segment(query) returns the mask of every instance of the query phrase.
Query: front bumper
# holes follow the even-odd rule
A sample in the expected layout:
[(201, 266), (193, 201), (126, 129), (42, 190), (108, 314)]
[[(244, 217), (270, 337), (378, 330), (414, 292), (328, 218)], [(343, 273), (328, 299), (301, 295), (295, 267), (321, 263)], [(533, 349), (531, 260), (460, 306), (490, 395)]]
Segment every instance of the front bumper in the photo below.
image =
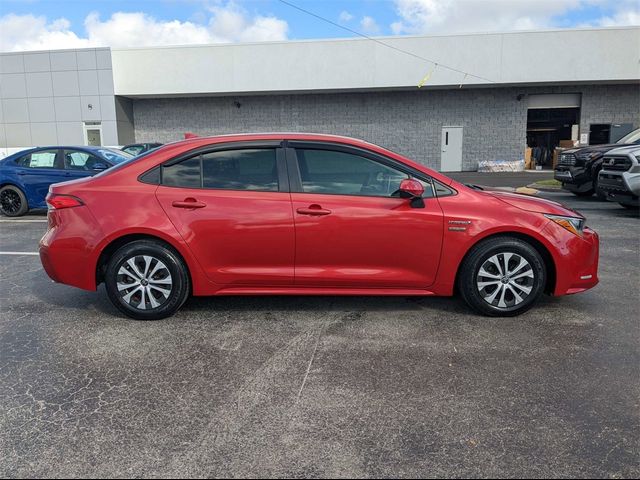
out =
[(598, 182), (599, 186), (606, 194), (608, 200), (629, 205), (640, 206), (638, 195), (640, 194), (640, 173), (626, 171), (624, 172), (604, 170), (600, 172)]
[(556, 269), (556, 282), (553, 295), (558, 296), (579, 293), (594, 287), (598, 284), (599, 238), (596, 232), (589, 228), (585, 228), (582, 236), (578, 236), (568, 231), (554, 222), (549, 222), (543, 230), (543, 235), (557, 247), (553, 253)]
[(559, 165), (554, 171), (554, 179), (562, 183), (564, 188), (573, 191), (585, 191), (592, 188), (593, 179), (591, 178), (586, 169), (582, 166), (573, 166)]

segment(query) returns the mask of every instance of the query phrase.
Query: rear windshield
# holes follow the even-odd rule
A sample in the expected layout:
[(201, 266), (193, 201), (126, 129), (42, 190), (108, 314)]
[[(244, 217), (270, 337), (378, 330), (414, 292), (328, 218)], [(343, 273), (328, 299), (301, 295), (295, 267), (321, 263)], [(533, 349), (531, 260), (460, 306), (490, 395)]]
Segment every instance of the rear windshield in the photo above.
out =
[(133, 156), (125, 152), (119, 150), (104, 148), (98, 150), (99, 154), (108, 160), (117, 164), (131, 160)]
[[(117, 170), (130, 164), (134, 162), (144, 158), (152, 153), (156, 153), (160, 147), (159, 148), (153, 149), (143, 153), (137, 156), (133, 156), (128, 154), (124, 152), (119, 152), (122, 156), (126, 158), (118, 163), (112, 167), (97, 174), (96, 177), (106, 175), (113, 171)], [(108, 150), (112, 151), (111, 149)]]

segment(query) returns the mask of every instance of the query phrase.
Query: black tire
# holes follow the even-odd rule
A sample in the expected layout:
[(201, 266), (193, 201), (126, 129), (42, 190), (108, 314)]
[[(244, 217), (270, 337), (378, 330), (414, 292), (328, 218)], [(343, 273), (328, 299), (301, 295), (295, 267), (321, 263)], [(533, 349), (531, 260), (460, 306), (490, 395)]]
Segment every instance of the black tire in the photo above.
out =
[(592, 189), (581, 192), (575, 191), (571, 192), (575, 195), (579, 197), (588, 197), (592, 196), (595, 191), (593, 188)]
[[(539, 252), (530, 244), (520, 239), (505, 236), (488, 239), (473, 247), (461, 265), (458, 280), (458, 287), (463, 299), (472, 309), (484, 315), (509, 317), (518, 315), (530, 309), (544, 291), (547, 276), (544, 262)], [(503, 276), (505, 258), (507, 262), (507, 271), (512, 273)], [(523, 258), (527, 265), (517, 268)], [(481, 285), (489, 283), (495, 283), (495, 285)], [(491, 261), (498, 261), (497, 265)], [(491, 296), (495, 296), (490, 303)]]
[(29, 209), (26, 197), (20, 189), (12, 185), (6, 185), (0, 189), (0, 212), (9, 217), (17, 217), (25, 215)]
[(599, 170), (595, 173), (595, 177), (593, 181), (593, 189), (595, 193), (597, 198), (602, 201), (606, 201), (606, 193), (602, 190), (599, 188), (599, 184), (598, 180)]
[[(184, 304), (190, 293), (190, 281), (186, 265), (174, 249), (160, 241), (148, 240), (137, 240), (122, 246), (109, 259), (105, 274), (105, 282), (107, 293), (114, 306), (127, 316), (139, 320), (157, 320), (171, 316)], [(130, 283), (131, 287), (122, 288)], [(147, 264), (147, 258), (153, 259)], [(168, 290), (168, 294), (160, 293)], [(133, 267), (137, 267), (137, 274)], [(132, 266), (130, 260), (134, 261)]]

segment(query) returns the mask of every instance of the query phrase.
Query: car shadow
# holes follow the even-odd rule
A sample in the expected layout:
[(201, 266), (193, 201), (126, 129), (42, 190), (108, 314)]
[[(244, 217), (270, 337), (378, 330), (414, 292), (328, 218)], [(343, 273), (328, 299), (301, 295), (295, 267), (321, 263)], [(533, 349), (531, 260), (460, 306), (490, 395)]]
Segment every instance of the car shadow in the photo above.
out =
[[(187, 317), (192, 314), (201, 317), (208, 312), (229, 313), (308, 312), (363, 311), (380, 312), (413, 312), (422, 310), (434, 315), (472, 314), (471, 310), (457, 297), (367, 296), (265, 296), (224, 296), (190, 297), (180, 310), (179, 315)], [(57, 284), (49, 288), (42, 288), (42, 285), (33, 284), (31, 292), (40, 302), (42, 313), (53, 308), (71, 309), (75, 311), (82, 311), (88, 314), (106, 315), (110, 317), (127, 318), (112, 305), (108, 298), (104, 285), (99, 286), (96, 292), (85, 291)]]

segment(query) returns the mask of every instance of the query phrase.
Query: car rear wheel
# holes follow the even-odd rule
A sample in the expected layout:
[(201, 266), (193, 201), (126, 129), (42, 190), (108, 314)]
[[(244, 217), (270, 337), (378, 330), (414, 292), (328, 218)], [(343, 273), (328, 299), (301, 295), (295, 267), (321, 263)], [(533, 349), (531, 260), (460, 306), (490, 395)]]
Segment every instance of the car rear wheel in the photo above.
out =
[(115, 252), (108, 262), (105, 274), (105, 282), (108, 295), (112, 303), (122, 312), (128, 316), (140, 320), (155, 320), (165, 318), (175, 313), (187, 300), (190, 290), (189, 278), (186, 267), (175, 251), (163, 243), (150, 240), (138, 240), (125, 245)]
[(19, 188), (11, 185), (8, 185), (0, 189), (0, 212), (9, 217), (16, 217), (24, 215), (28, 212), (28, 203), (24, 194)]
[(490, 316), (516, 316), (530, 309), (543, 292), (546, 281), (546, 271), (544, 262), (539, 252), (527, 242), (516, 238), (506, 237), (496, 237), (482, 242), (473, 248), (462, 264), (459, 277), (459, 290), (466, 303), (479, 313)]

